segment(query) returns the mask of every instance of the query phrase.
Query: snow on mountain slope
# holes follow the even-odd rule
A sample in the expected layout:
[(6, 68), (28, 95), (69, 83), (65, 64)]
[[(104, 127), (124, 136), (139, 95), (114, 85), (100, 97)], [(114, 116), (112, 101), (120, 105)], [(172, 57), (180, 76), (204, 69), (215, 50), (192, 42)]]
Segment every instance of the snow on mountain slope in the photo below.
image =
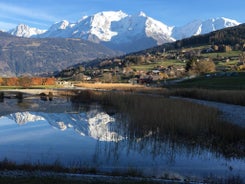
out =
[(16, 28), (9, 31), (10, 34), (20, 37), (26, 37), (28, 38), (33, 36), (42, 34), (46, 32), (46, 30), (41, 30), (36, 28), (32, 28), (28, 26), (23, 24), (19, 24)]
[(14, 120), (17, 124), (22, 125), (29, 123), (33, 123), (37, 121), (47, 121), (51, 126), (60, 130), (64, 131), (70, 128), (72, 128), (78, 133), (82, 136), (89, 136), (97, 140), (104, 141), (119, 141), (125, 139), (115, 131), (113, 131), (113, 126), (114, 128), (116, 123), (114, 118), (107, 114), (103, 112), (96, 110), (92, 110), (86, 113), (73, 114), (71, 113), (64, 114), (66, 113), (56, 113), (34, 112), (19, 112), (8, 115), (8, 118)]
[(240, 24), (240, 23), (234, 20), (222, 17), (220, 18), (210, 19), (203, 21), (197, 20), (187, 24), (181, 27), (175, 27), (171, 36), (177, 40), (179, 40), (185, 38), (190, 37), (194, 35), (198, 35), (207, 33), (225, 28), (230, 27), (236, 26)]
[(153, 19), (149, 17), (148, 17), (146, 21), (146, 34), (147, 36), (152, 38), (157, 41), (157, 44), (160, 45), (164, 43), (169, 42), (175, 41), (175, 39), (171, 37), (173, 27), (169, 27), (161, 22)]
[(119, 21), (128, 15), (126, 14), (121, 11), (113, 12), (115, 11), (108, 11), (106, 12), (101, 12), (94, 15), (85, 17), (82, 19), (73, 27), (71, 37), (81, 38), (96, 42), (99, 43), (97, 42), (106, 41), (104, 42), (110, 41), (113, 36), (117, 35), (117, 32), (115, 32), (111, 30), (111, 26), (112, 22)]
[(90, 34), (95, 35), (102, 41), (110, 41), (112, 37), (118, 34), (116, 31), (111, 31), (111, 23), (117, 21), (119, 21), (127, 16), (126, 14), (121, 11), (115, 12), (109, 11), (111, 12), (103, 12), (95, 14), (92, 18), (91, 25), (90, 24), (91, 29), (90, 30)]
[[(153, 46), (168, 42), (174, 41), (170, 35), (173, 27), (169, 27), (159, 21), (157, 21), (147, 16), (142, 12), (138, 15), (128, 15), (121, 11), (107, 11), (105, 12), (101, 12), (91, 16), (84, 17), (78, 22), (72, 26), (67, 23), (64, 29), (60, 29), (60, 25), (62, 25), (62, 22), (57, 25), (54, 25), (45, 33), (38, 36), (43, 37), (71, 37), (80, 38), (99, 43), (105, 44), (109, 47), (127, 52), (140, 50), (143, 45), (142, 49)], [(127, 50), (132, 44), (135, 50), (131, 49)], [(124, 44), (124, 48), (120, 46)]]
[[(73, 32), (72, 37), (77, 37), (86, 38), (91, 41), (95, 41), (91, 38), (96, 37), (101, 42), (108, 42), (110, 41), (119, 43), (124, 42), (124, 43), (132, 40), (136, 35), (138, 38), (149, 37), (154, 39), (158, 42), (157, 37), (161, 38), (160, 43), (165, 41), (164, 38), (169, 39), (171, 28), (169, 28), (164, 24), (149, 17), (148, 17), (142, 12), (138, 15), (131, 16), (126, 14), (121, 11), (114, 12), (109, 10), (108, 12), (104, 12), (98, 13), (94, 15), (81, 20), (74, 28)], [(167, 36), (157, 36), (165, 34)]]
[(173, 28), (172, 37), (173, 37), (177, 40), (179, 40), (183, 38), (191, 37), (192, 35), (196, 35), (201, 33), (201, 27), (202, 21), (198, 20), (191, 22), (181, 27), (175, 27)]
[[(127, 52), (143, 49), (150, 47), (168, 42), (175, 41), (171, 37), (172, 27), (169, 27), (161, 22), (147, 16), (142, 12), (137, 15), (128, 15), (121, 11), (106, 11), (104, 12), (97, 13), (91, 16), (86, 16), (76, 23), (72, 24), (67, 21), (63, 21), (56, 23), (49, 28), (45, 33), (40, 34), (32, 35), (34, 37), (38, 37), (43, 38), (47, 37), (80, 38), (95, 42), (104, 44), (109, 47)], [(12, 34), (16, 35), (14, 31)], [(123, 47), (120, 46), (122, 43)], [(126, 49), (131, 47), (131, 49)]]
[(163, 23), (148, 16), (145, 13), (141, 12), (137, 15), (129, 15), (121, 11), (103, 11), (90, 16), (85, 16), (76, 23), (70, 23), (65, 20), (58, 22), (53, 25), (45, 32), (23, 25), (19, 25), (16, 30), (12, 30), (11, 34), (18, 36), (29, 37), (38, 37), (42, 38), (49, 37), (79, 38), (102, 44), (115, 50), (120, 50), (126, 52), (131, 52), (141, 50), (165, 43), (170, 42), (195, 35), (203, 34), (228, 27), (239, 25), (240, 23), (234, 20), (222, 17), (222, 18), (211, 19), (203, 21), (197, 20), (180, 27), (167, 26)]
[[(44, 33), (42, 34), (40, 34), (36, 37), (43, 37), (41, 38), (50, 37), (70, 37), (70, 34), (68, 30), (73, 27), (74, 24), (70, 24), (68, 21), (64, 20), (60, 22), (57, 22), (50, 27), (49, 30), (48, 30)], [(63, 31), (66, 30), (68, 31)]]
[(119, 21), (115, 22), (112, 23), (111, 28), (112, 31), (117, 32), (117, 36), (116, 34), (112, 39), (112, 43), (113, 42), (117, 44), (130, 42), (138, 38), (144, 37), (146, 36), (145, 31), (145, 23), (147, 18), (141, 14), (138, 16), (133, 16), (129, 15), (123, 19)]
[(150, 38), (158, 44), (166, 43), (167, 42), (175, 40), (170, 37), (172, 29), (172, 28), (166, 25), (161, 22), (149, 17), (144, 13), (142, 12), (141, 11), (139, 15), (132, 15), (134, 16), (129, 15), (123, 19), (119, 21), (115, 22), (112, 23), (111, 28), (114, 31), (118, 33), (113, 39), (114, 43), (129, 42), (136, 40), (134, 39)]

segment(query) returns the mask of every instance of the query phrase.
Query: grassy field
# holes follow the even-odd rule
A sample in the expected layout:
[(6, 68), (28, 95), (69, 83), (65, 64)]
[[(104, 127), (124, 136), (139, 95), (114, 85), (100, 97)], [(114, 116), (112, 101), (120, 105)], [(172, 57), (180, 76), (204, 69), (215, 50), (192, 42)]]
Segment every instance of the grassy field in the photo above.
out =
[(185, 63), (183, 62), (178, 61), (180, 60), (163, 60), (165, 61), (154, 62), (156, 63), (144, 64), (136, 65), (132, 65), (131, 68), (134, 69), (141, 71), (148, 71), (152, 70), (158, 66), (169, 67), (167, 66), (174, 65), (181, 66), (185, 66)]
[(206, 53), (202, 54), (203, 56), (208, 57), (214, 58), (221, 57), (226, 57), (239, 56), (239, 54), (243, 53), (240, 51), (231, 51), (229, 52), (222, 52), (218, 53), (220, 52), (210, 53)]
[(232, 90), (244, 90), (245, 88), (245, 73), (243, 72), (240, 73), (237, 73), (232, 75), (231, 73), (223, 74), (225, 76), (221, 76), (207, 77), (203, 76), (187, 80), (177, 83), (171, 87), (175, 87), (194, 88), (215, 89)]
[(13, 89), (22, 89), (18, 86), (0, 86), (0, 90)]
[(241, 105), (245, 106), (245, 73), (241, 72), (231, 76), (222, 76), (208, 77), (202, 76), (204, 77), (199, 77), (183, 81), (166, 87), (169, 87), (169, 96), (179, 96), (198, 99), (214, 101), (227, 103), (232, 104)]

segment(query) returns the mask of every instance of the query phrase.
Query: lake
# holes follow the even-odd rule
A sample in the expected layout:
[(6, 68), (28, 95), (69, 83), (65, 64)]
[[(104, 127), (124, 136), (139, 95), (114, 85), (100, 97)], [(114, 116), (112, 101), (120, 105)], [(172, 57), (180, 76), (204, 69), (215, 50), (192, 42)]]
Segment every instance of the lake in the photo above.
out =
[[(0, 160), (8, 159), (19, 164), (27, 163), (30, 164), (49, 164), (58, 163), (65, 167), (95, 168), (97, 172), (108, 173), (115, 173), (136, 172), (142, 175), (152, 177), (163, 177), (184, 179), (185, 178), (203, 178), (211, 176), (224, 178), (232, 176), (239, 176), (245, 180), (245, 162), (244, 155), (227, 157), (202, 145), (184, 143), (170, 139), (162, 139), (156, 137), (153, 129), (142, 132), (140, 134), (129, 132), (130, 122), (125, 114), (117, 110), (115, 107), (105, 106), (95, 102), (85, 103), (69, 97), (55, 97), (44, 99), (37, 96), (25, 96), (21, 99), (11, 98), (4, 98), (0, 103)], [(121, 123), (125, 119), (126, 123)]]

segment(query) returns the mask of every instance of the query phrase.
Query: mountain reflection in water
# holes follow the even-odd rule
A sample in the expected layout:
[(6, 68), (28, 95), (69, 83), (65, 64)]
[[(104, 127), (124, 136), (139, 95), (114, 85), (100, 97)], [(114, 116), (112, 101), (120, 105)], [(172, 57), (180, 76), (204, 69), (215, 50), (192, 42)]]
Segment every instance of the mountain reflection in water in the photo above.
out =
[(116, 128), (115, 118), (111, 117), (107, 114), (98, 110), (99, 109), (95, 109), (89, 111), (85, 113), (56, 113), (34, 112), (19, 112), (11, 114), (7, 116), (10, 119), (14, 120), (18, 125), (22, 125), (28, 123), (40, 121), (44, 121), (48, 122), (51, 126), (64, 131), (70, 128), (75, 130), (79, 134), (83, 136), (89, 136), (95, 139), (102, 141), (119, 141), (123, 139), (123, 137), (117, 133), (112, 130)]
[(106, 171), (121, 171), (133, 168), (141, 171), (148, 176), (162, 176), (167, 173), (178, 173), (179, 176), (189, 176), (206, 177), (212, 174), (219, 176), (239, 175), (243, 177), (243, 173), (245, 173), (245, 164), (243, 158), (239, 158), (226, 159), (221, 155), (206, 149), (202, 146), (187, 144), (181, 144), (181, 142), (168, 139), (163, 140), (153, 136), (155, 132), (148, 131), (148, 133), (141, 137), (136, 136), (129, 138), (128, 127), (127, 123), (121, 123), (123, 115), (113, 109), (106, 110), (97, 104), (87, 104), (73, 103), (67, 98), (55, 98), (51, 101), (41, 101), (40, 99), (30, 98), (18, 103), (12, 99), (6, 99), (0, 104), (1, 108), (0, 127), (0, 160), (7, 158), (18, 163), (52, 163), (57, 160), (64, 165), (69, 167), (78, 166), (96, 167), (97, 170)]

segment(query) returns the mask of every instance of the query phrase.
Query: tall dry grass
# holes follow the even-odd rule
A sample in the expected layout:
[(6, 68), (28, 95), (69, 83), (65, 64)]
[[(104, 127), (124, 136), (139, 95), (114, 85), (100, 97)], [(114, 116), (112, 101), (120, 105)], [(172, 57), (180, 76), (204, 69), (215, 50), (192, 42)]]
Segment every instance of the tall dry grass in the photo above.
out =
[(96, 90), (101, 89), (99, 90), (104, 90), (111, 91), (109, 90), (118, 91), (130, 92), (147, 93), (161, 94), (167, 91), (166, 90), (166, 89), (161, 88), (157, 87), (149, 87), (144, 85), (140, 85), (125, 83), (80, 83), (75, 85), (76, 87), (80, 87), (85, 88), (91, 90)]
[(74, 86), (80, 87), (92, 89), (104, 89), (111, 90), (116, 89), (127, 90), (139, 88), (141, 89), (145, 89), (146, 87), (142, 85), (135, 85), (127, 83), (83, 83), (85, 82), (77, 84)]
[(174, 96), (179, 96), (198, 99), (214, 101), (227, 103), (232, 104), (245, 106), (245, 91), (241, 90), (219, 90), (201, 89), (195, 88), (193, 89), (173, 89), (169, 90), (168, 94)]
[(219, 111), (215, 109), (190, 102), (174, 99), (164, 98), (160, 96), (155, 96), (124, 93), (103, 92), (93, 91), (83, 91), (72, 100), (74, 101), (87, 102), (97, 102), (105, 106), (110, 106), (118, 110), (121, 115), (119, 119), (125, 126), (128, 133), (127, 137), (130, 139), (135, 139), (144, 137), (149, 134), (156, 139), (162, 139), (171, 138), (171, 140), (186, 142), (193, 144), (200, 144), (211, 149), (213, 149), (223, 154), (228, 157), (232, 156), (245, 157), (245, 129), (221, 120)]
[(160, 88), (148, 87), (141, 85), (135, 85), (123, 83), (80, 83), (75, 86), (86, 88), (89, 89), (95, 89), (114, 90), (127, 92), (142, 93), (157, 95), (170, 96), (179, 96), (191, 98), (221, 102), (238, 105), (245, 105), (245, 91), (243, 90), (219, 90), (211, 89), (189, 88), (168, 89)]

